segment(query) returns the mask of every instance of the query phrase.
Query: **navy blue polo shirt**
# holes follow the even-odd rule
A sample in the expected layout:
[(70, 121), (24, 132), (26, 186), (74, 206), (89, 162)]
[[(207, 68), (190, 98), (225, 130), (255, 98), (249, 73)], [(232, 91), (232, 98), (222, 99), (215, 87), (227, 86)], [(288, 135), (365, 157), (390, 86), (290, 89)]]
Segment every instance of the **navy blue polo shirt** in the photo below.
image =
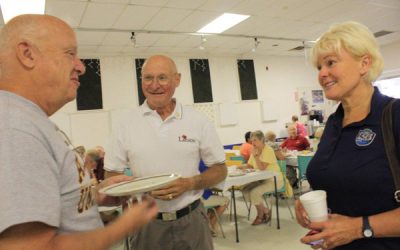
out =
[[(383, 110), (390, 98), (381, 94), (376, 87), (371, 102), (371, 111), (364, 120), (342, 127), (344, 112), (342, 106), (338, 107), (337, 111), (329, 117), (317, 151), (307, 169), (307, 177), (313, 190), (326, 190), (328, 205), (332, 212), (353, 217), (373, 215), (394, 209), (398, 207), (394, 199), (395, 186), (386, 155), (381, 130), (381, 118)], [(357, 240), (347, 245), (335, 249), (343, 249), (361, 250), (371, 249), (386, 249), (400, 250), (400, 238), (375, 238)], [(395, 132), (395, 139), (398, 149), (400, 141), (400, 104), (396, 102), (393, 115)]]

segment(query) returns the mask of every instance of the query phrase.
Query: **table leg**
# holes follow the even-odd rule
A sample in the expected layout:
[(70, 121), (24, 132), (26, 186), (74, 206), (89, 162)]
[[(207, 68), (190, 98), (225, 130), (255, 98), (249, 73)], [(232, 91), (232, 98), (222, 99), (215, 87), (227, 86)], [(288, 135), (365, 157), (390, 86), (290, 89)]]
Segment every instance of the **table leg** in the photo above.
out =
[(237, 218), (236, 205), (235, 194), (235, 190), (233, 186), (232, 187), (231, 197), (233, 202), (234, 216), (235, 226), (236, 238), (236, 242), (239, 243), (239, 236), (238, 231)]
[(274, 176), (274, 180), (275, 194), (276, 209), (277, 219), (277, 229), (280, 229), (280, 222), (279, 213), (279, 209), (278, 205), (279, 205), (278, 199), (279, 199), (277, 191), (277, 180), (276, 176)]

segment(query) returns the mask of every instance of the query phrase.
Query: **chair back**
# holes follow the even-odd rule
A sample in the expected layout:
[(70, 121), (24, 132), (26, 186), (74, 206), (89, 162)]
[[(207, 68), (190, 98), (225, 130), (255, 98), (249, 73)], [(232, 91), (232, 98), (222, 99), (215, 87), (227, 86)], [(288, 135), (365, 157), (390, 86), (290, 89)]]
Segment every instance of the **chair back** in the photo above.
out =
[(241, 146), (242, 145), (236, 145), (232, 147), (232, 150), (240, 150)]
[(130, 168), (128, 167), (129, 168), (125, 168), (124, 171), (124, 175), (131, 176), (132, 176), (132, 172)]
[(230, 160), (231, 157), (233, 157), (237, 156), (235, 153), (231, 152), (225, 152), (225, 158), (226, 160)]
[(286, 165), (286, 160), (279, 160), (277, 161), (280, 168), (280, 170), (284, 175), (285, 177), (286, 175), (287, 170)]
[(245, 160), (243, 156), (233, 156), (229, 158), (231, 159), (229, 160), (238, 161), (242, 161), (242, 163), (245, 163)]
[(280, 170), (283, 176), (283, 187), (277, 192), (281, 192), (284, 193), (286, 197), (292, 197), (293, 195), (293, 190), (290, 184), (287, 179), (286, 175), (287, 169), (286, 164), (286, 160), (278, 160), (278, 164), (280, 168)]
[(297, 158), (298, 162), (299, 178), (303, 180), (307, 179), (306, 177), (306, 173), (308, 165), (312, 158), (312, 156), (302, 155), (298, 155)]

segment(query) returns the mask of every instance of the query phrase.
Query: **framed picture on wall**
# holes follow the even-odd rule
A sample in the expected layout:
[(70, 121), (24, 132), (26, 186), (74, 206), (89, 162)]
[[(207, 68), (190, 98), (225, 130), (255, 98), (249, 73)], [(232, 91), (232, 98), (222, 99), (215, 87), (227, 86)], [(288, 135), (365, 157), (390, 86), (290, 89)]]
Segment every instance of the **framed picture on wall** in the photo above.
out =
[(312, 90), (312, 102), (316, 104), (320, 103), (324, 103), (324, 98), (323, 91), (321, 90)]

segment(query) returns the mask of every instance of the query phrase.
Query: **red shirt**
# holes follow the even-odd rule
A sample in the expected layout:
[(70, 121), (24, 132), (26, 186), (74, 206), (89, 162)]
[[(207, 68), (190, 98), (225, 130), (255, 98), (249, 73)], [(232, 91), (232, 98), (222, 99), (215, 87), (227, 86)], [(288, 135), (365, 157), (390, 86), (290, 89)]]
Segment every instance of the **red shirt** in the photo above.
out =
[(298, 135), (297, 137), (293, 139), (289, 137), (281, 144), (281, 148), (286, 148), (290, 150), (295, 150), (299, 151), (304, 150), (310, 147), (310, 144), (306, 138), (302, 136)]
[(253, 146), (251, 143), (247, 143), (247, 142), (242, 144), (240, 150), (240, 154), (244, 157), (247, 162), (249, 158), (252, 150)]

